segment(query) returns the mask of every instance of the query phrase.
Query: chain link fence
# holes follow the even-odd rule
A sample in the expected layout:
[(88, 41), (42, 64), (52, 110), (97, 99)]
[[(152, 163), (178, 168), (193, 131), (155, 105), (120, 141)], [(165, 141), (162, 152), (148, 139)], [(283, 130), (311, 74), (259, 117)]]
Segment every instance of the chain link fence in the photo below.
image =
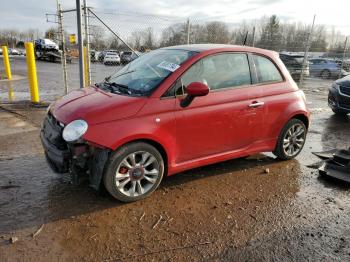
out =
[[(243, 21), (238, 24), (226, 22), (224, 17), (209, 18), (205, 17), (183, 17), (165, 16), (133, 12), (125, 12), (118, 10), (89, 7), (87, 14), (87, 20), (83, 18), (84, 46), (89, 45), (89, 52), (87, 56), (90, 62), (89, 73), (91, 83), (102, 82), (104, 78), (117, 72), (121, 67), (145, 53), (158, 48), (177, 45), (210, 43), (246, 45), (273, 50), (279, 53), (282, 60), (296, 81), (305, 80), (298, 84), (304, 89), (316, 85), (314, 81), (323, 81), (329, 85), (332, 81), (347, 74), (350, 70), (350, 53), (349, 44), (346, 37), (335, 28), (317, 24), (317, 19), (314, 27), (310, 24), (280, 22), (278, 16), (263, 17), (253, 21)], [(77, 21), (76, 12), (73, 8), (70, 12), (62, 12), (62, 21), (58, 20), (57, 14), (52, 15), (48, 21), (54, 22), (51, 27), (42, 38), (50, 38), (57, 42), (62, 50), (62, 39), (64, 39), (67, 56), (70, 62), (64, 68), (58, 62), (37, 61), (39, 85), (43, 99), (51, 100), (65, 93), (65, 83), (62, 71), (66, 71), (67, 83), (67, 91), (79, 88), (78, 57), (78, 44), (70, 42), (70, 34), (76, 34), (77, 28)], [(16, 61), (12, 64), (13, 71), (25, 75), (24, 58), (22, 62)], [(63, 30), (60, 30), (58, 22), (62, 22)]]
[[(220, 17), (213, 20), (206, 18), (179, 18), (132, 13), (126, 13), (110, 10), (92, 9), (99, 19), (93, 16), (90, 20), (90, 45), (94, 53), (91, 58), (95, 61), (92, 67), (92, 79), (99, 80), (97, 69), (101, 63), (109, 65), (120, 66), (137, 57), (127, 57), (138, 51), (141, 54), (157, 48), (177, 45), (210, 43), (248, 45), (273, 50), (280, 53), (281, 58), (296, 81), (313, 78), (331, 80), (344, 76), (349, 73), (350, 55), (349, 48), (346, 42), (346, 37), (342, 35), (333, 28), (328, 28), (323, 25), (307, 25), (299, 23), (281, 23), (277, 16), (264, 17), (257, 21), (243, 22), (238, 25), (231, 25), (220, 21)], [(108, 51), (117, 52), (120, 58), (120, 62), (109, 63), (109, 56), (105, 57)], [(99, 20), (103, 21), (114, 33), (107, 28)]]

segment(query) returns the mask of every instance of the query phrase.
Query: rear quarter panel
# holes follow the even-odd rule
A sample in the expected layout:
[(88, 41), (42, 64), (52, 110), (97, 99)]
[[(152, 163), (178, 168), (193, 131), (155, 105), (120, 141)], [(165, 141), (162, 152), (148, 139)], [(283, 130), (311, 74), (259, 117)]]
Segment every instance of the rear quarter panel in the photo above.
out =
[(263, 95), (260, 100), (265, 101), (264, 116), (264, 127), (262, 135), (271, 146), (271, 150), (274, 150), (275, 144), (282, 129), (290, 119), (297, 115), (303, 115), (309, 118), (309, 112), (306, 105), (304, 93), (300, 90), (282, 61), (279, 59), (278, 54), (275, 54), (271, 57), (279, 68), (285, 80), (283, 82), (263, 85), (261, 86)]
[(309, 118), (309, 113), (305, 103), (303, 97), (302, 91), (299, 90), (288, 93), (277, 94), (272, 96), (265, 97), (264, 100), (266, 106), (265, 111), (265, 127), (263, 131), (263, 137), (267, 137), (267, 140), (272, 140), (276, 141), (282, 129), (290, 119), (297, 115), (303, 115)]

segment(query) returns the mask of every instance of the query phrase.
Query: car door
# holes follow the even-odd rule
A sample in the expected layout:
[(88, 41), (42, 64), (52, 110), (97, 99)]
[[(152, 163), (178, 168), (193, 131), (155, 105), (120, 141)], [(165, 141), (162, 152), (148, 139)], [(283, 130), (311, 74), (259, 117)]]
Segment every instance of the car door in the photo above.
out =
[(257, 83), (261, 88), (261, 96), (258, 100), (263, 104), (264, 121), (261, 135), (260, 136), (260, 141), (268, 144), (272, 141), (275, 141), (280, 131), (280, 126), (281, 124), (279, 120), (284, 111), (290, 104), (291, 99), (289, 86), (283, 78), (278, 66), (269, 58), (258, 54), (251, 55), (255, 65), (257, 79)]
[(310, 66), (310, 70), (312, 74), (313, 75), (317, 76), (320, 75), (320, 74), (324, 67), (324, 61), (320, 59), (314, 59), (309, 61), (311, 61), (311, 62), (309, 66)]
[[(255, 98), (260, 96), (260, 91), (259, 87), (252, 87), (252, 83), (250, 69), (247, 54), (241, 53), (222, 53), (203, 58), (186, 71), (178, 81), (175, 116), (176, 116), (177, 163), (193, 160), (227, 152), (243, 150), (252, 144), (261, 131), (262, 122), (263, 116), (262, 111)], [(203, 97), (196, 97), (188, 107), (181, 107), (181, 102), (186, 95), (185, 92), (186, 88), (190, 83), (199, 81), (209, 86), (210, 90), (209, 94)]]

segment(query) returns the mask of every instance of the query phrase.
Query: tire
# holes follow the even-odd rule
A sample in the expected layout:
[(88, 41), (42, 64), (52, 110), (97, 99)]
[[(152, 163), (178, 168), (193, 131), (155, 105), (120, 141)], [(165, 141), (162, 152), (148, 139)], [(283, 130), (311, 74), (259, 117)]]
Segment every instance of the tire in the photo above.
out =
[[(291, 119), (283, 128), (280, 133), (277, 143), (276, 147), (273, 153), (281, 160), (286, 160), (294, 158), (301, 152), (304, 146), (306, 138), (307, 130), (305, 124), (301, 120), (297, 119)], [(290, 141), (287, 144), (286, 140)], [(289, 147), (285, 147), (289, 144)], [(301, 133), (298, 135), (296, 134)]]
[(103, 179), (106, 190), (116, 199), (123, 202), (133, 202), (147, 197), (157, 189), (164, 175), (164, 161), (162, 156), (157, 149), (148, 143), (140, 142), (135, 142), (123, 146), (111, 155), (107, 163)]
[(322, 79), (329, 79), (331, 76), (331, 72), (328, 70), (326, 69), (322, 71), (321, 74), (320, 73)]
[(331, 110), (335, 113), (334, 114), (341, 116), (345, 116), (349, 114), (348, 113), (344, 111), (337, 109), (333, 109)]

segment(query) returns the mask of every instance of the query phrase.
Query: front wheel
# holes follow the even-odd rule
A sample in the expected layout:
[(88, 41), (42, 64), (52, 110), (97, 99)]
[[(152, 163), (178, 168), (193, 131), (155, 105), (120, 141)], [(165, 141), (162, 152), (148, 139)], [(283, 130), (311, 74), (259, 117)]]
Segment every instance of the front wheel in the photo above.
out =
[(123, 202), (133, 202), (144, 198), (148, 196), (157, 189), (164, 175), (164, 161), (158, 150), (149, 144), (141, 142), (136, 142), (124, 146), (112, 154), (107, 164), (106, 171), (104, 175), (104, 184), (108, 192), (115, 198)]
[(274, 153), (278, 158), (282, 160), (286, 160), (291, 159), (297, 156), (302, 150), (305, 143), (307, 130), (305, 124), (301, 120), (297, 119), (291, 119), (284, 127), (280, 133)]
[(321, 78), (324, 79), (329, 79), (331, 76), (331, 72), (328, 70), (326, 69), (322, 71), (321, 74)]

